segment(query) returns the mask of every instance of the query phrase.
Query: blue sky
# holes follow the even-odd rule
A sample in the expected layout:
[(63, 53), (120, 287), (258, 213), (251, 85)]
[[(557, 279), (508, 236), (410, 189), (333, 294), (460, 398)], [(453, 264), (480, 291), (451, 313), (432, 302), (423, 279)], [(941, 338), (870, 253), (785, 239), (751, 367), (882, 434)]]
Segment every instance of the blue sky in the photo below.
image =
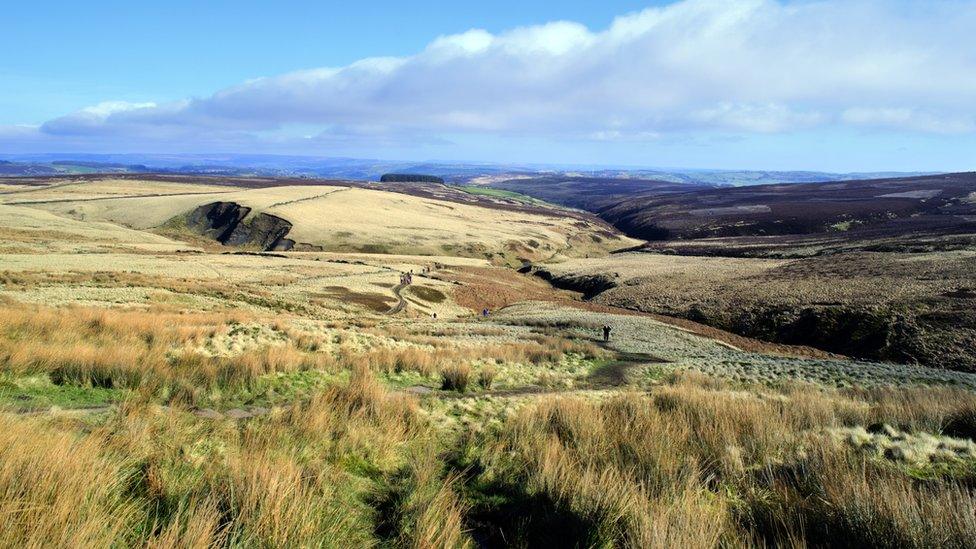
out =
[(501, 0), (486, 2), (372, 0), (368, 2), (276, 1), (94, 1), (85, 2), (67, 1), (12, 2), (4, 6), (4, 23), (0, 42), (0, 64), (0, 124), (33, 124), (109, 99), (137, 102), (175, 100), (190, 96), (202, 96), (248, 79), (317, 67), (346, 65), (364, 57), (413, 54), (437, 37), (479, 27), (493, 32), (560, 19), (574, 20), (596, 28), (605, 27), (617, 16), (663, 2), (566, 0), (555, 2)]
[(0, 60), (0, 152), (251, 152), (400, 159), (851, 171), (976, 169), (976, 2), (967, 0), (924, 1), (828, 0), (790, 2), (773, 0), (593, 1), (460, 3), (427, 1), (405, 2), (17, 2), (5, 7)]

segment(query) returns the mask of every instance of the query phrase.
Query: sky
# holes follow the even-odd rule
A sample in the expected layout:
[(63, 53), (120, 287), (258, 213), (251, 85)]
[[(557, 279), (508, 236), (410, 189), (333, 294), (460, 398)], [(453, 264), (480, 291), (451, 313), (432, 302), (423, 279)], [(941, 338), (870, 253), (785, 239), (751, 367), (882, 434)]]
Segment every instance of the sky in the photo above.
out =
[(976, 0), (692, 0), (645, 2), (622, 0), (447, 2), (429, 0), (352, 2), (276, 1), (38, 2), (5, 5), (0, 60), (0, 153), (259, 153), (408, 160), (576, 164), (616, 166), (843, 171), (958, 171), (976, 168)]

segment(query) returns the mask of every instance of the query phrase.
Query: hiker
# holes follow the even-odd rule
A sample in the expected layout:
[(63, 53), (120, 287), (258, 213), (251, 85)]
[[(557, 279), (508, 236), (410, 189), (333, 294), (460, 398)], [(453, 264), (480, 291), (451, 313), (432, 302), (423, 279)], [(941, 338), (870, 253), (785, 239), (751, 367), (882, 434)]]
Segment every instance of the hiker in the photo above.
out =
[(437, 313), (435, 312), (432, 313), (432, 317), (435, 321), (437, 318)]
[(488, 308), (484, 308), (482, 312), (482, 316), (484, 317), (488, 317), (489, 315), (489, 310)]
[(604, 325), (602, 329), (603, 331), (603, 341), (605, 342), (609, 342), (610, 336), (610, 334), (612, 330), (611, 326), (607, 325)]

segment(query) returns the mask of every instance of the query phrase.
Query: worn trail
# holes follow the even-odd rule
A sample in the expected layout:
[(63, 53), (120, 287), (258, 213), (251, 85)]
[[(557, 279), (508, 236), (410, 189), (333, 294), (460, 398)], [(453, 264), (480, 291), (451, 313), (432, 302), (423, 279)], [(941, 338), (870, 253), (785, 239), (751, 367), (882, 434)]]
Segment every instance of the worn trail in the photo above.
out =
[(393, 292), (398, 301), (396, 305), (395, 305), (388, 311), (384, 314), (393, 315), (398, 313), (402, 311), (406, 306), (406, 301), (402, 294), (402, 290), (407, 286), (405, 283), (401, 283), (393, 288)]

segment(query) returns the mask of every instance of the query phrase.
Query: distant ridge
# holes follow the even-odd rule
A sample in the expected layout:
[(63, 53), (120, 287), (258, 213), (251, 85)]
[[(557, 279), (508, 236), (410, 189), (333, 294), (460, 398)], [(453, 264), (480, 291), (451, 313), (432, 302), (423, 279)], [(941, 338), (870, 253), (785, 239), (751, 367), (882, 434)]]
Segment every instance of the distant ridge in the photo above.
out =
[(485, 179), (500, 181), (520, 177), (540, 177), (544, 176), (652, 180), (669, 183), (730, 186), (744, 186), (774, 183), (801, 183), (927, 175), (933, 172), (886, 172), (840, 173), (801, 171), (736, 170), (620, 166), (496, 163), (445, 161), (411, 161), (258, 154), (142, 154), (36, 153), (32, 154), (0, 154), (0, 159), (10, 162), (0, 172), (0, 176), (111, 173), (163, 173), (199, 175), (317, 178), (375, 181), (385, 174), (423, 174), (439, 177), (450, 183), (483, 183)]

